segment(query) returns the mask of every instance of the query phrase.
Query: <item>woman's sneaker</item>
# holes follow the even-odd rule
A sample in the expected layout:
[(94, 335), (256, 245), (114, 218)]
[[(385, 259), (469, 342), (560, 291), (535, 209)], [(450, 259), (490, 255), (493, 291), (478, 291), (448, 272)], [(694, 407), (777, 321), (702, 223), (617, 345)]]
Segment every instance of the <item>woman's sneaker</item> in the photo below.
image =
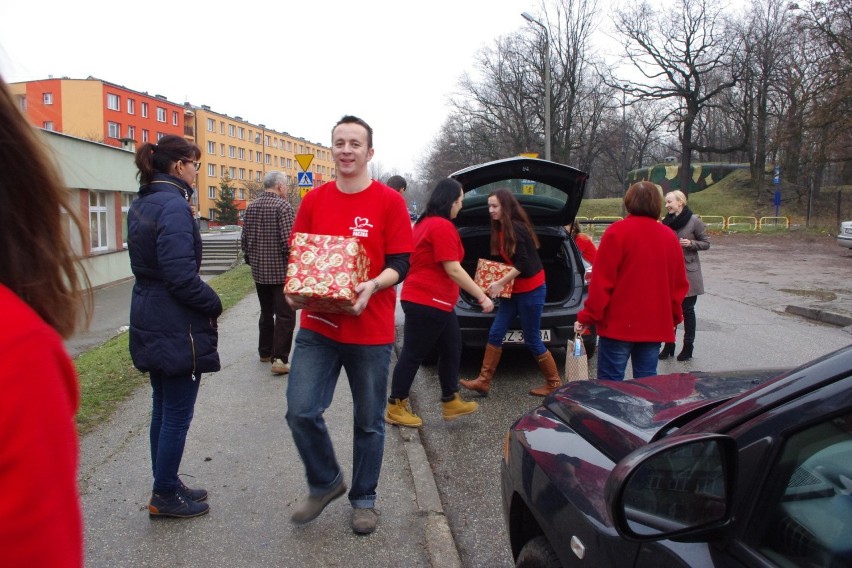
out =
[(209, 505), (206, 503), (201, 503), (189, 500), (178, 490), (174, 494), (168, 495), (153, 493), (148, 506), (149, 516), (153, 518), (161, 517), (182, 518), (190, 518), (203, 515), (209, 513)]

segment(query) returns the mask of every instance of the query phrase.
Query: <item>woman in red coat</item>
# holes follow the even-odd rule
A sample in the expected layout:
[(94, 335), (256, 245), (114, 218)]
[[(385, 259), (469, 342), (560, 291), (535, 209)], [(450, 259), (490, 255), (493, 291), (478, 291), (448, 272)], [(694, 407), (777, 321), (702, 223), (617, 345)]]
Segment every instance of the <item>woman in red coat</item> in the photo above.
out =
[(628, 358), (632, 360), (633, 378), (655, 375), (661, 342), (674, 342), (674, 327), (683, 320), (681, 304), (689, 288), (680, 245), (676, 235), (658, 221), (663, 202), (662, 192), (654, 183), (644, 181), (633, 184), (626, 193), (624, 203), (628, 216), (607, 228), (599, 245), (587, 299), (575, 322), (575, 331), (583, 332), (587, 326), (596, 325), (599, 338), (597, 368), (597, 379), (623, 380)]
[(76, 370), (61, 340), (70, 337), (81, 320), (88, 322), (91, 305), (87, 281), (66, 233), (69, 216), (76, 224), (78, 235), (83, 234), (70, 199), (71, 192), (60, 183), (62, 178), (4, 82), (0, 78), (0, 260), (0, 391), (0, 484), (4, 489), (0, 505), (0, 564), (10, 568), (27, 567), (76, 568), (83, 565), (83, 526), (77, 486), (78, 445), (75, 416), (80, 401)]

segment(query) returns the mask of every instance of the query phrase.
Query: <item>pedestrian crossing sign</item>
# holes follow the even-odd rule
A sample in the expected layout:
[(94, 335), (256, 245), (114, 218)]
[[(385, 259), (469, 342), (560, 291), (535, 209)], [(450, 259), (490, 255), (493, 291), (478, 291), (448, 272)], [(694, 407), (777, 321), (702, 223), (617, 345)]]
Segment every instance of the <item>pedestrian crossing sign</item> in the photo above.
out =
[(313, 187), (313, 177), (312, 172), (299, 172), (298, 175), (298, 187)]

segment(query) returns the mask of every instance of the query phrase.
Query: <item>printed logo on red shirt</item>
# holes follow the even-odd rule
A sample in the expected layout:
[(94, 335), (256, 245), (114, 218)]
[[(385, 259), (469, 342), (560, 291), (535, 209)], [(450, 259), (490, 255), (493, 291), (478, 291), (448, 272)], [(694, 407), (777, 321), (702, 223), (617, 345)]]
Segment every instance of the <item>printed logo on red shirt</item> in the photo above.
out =
[(369, 219), (361, 217), (355, 217), (354, 222), (354, 226), (350, 228), (353, 236), (360, 237), (369, 237), (369, 228), (373, 228), (373, 225), (369, 223)]

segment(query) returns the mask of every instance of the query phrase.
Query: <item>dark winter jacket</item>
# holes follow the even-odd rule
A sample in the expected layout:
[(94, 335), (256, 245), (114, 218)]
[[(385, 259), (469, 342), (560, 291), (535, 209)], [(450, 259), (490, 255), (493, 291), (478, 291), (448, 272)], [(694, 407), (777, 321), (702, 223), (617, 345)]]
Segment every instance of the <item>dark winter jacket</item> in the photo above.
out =
[(199, 277), (202, 249), (200, 232), (193, 218), (188, 200), (194, 190), (181, 180), (165, 174), (156, 174), (152, 183), (140, 187), (138, 198), (133, 202), (128, 214), (128, 246), (132, 272), (136, 278), (131, 301), (130, 326), (130, 350), (134, 365), (140, 370), (168, 376), (219, 371), (220, 365), (217, 347), (218, 335), (216, 318), (223, 312), (221, 302), (216, 292)]

